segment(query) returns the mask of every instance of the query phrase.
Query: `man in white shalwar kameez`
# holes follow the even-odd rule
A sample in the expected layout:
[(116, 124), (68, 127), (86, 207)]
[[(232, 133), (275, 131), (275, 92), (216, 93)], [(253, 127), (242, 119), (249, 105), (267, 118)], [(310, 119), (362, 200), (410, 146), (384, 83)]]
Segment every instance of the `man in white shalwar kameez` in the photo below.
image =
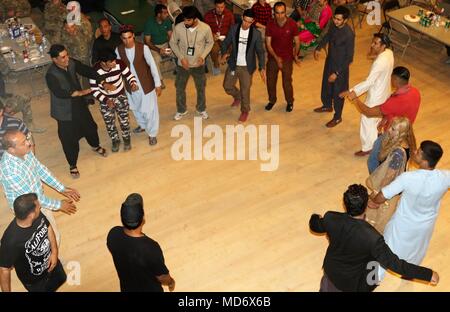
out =
[[(384, 34), (375, 34), (371, 44), (371, 48), (369, 58), (375, 58), (370, 70), (369, 75), (366, 80), (358, 84), (348, 91), (341, 93), (340, 97), (348, 96), (350, 100), (360, 96), (367, 92), (367, 97), (365, 103), (366, 106), (373, 107), (383, 104), (391, 95), (391, 76), (394, 64), (394, 58), (392, 50), (389, 49), (390, 43), (389, 38)], [(361, 150), (355, 153), (355, 156), (365, 156), (369, 154), (378, 135), (377, 125), (382, 120), (379, 118), (369, 118), (362, 114), (360, 124), (360, 130)]]
[[(450, 186), (450, 171), (446, 170), (437, 170), (435, 167), (443, 153), (442, 149), (439, 144), (431, 141), (423, 141), (413, 158), (415, 162), (419, 165), (419, 170), (412, 171), (403, 173), (390, 184), (384, 187), (373, 199), (374, 205), (377, 205), (401, 193), (401, 198), (394, 214), (386, 226), (384, 233), (384, 237), (387, 244), (391, 249), (399, 258), (416, 265), (420, 264), (425, 256), (431, 239), (442, 199)], [(380, 269), (379, 274), (381, 280), (384, 276), (384, 270)]]
[(161, 93), (161, 81), (156, 64), (148, 47), (140, 42), (136, 42), (133, 30), (130, 26), (126, 25), (121, 28), (121, 38), (123, 43), (116, 48), (116, 53), (119, 59), (122, 59), (128, 66), (133, 74), (136, 78), (138, 87), (136, 91), (131, 89), (127, 84), (127, 97), (130, 104), (130, 109), (132, 110), (139, 127), (134, 130), (135, 133), (146, 131), (149, 137), (149, 144), (154, 146), (157, 142), (156, 138), (159, 128), (159, 115), (157, 98)]

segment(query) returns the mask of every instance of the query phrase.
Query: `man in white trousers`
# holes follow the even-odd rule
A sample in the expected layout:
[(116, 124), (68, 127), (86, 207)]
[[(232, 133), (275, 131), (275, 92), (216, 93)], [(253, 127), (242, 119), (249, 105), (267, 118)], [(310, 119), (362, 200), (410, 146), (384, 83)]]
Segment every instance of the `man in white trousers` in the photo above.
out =
[(129, 103), (138, 124), (138, 127), (132, 131), (136, 133), (146, 131), (149, 137), (149, 145), (157, 145), (157, 135), (159, 128), (159, 115), (157, 98), (161, 93), (161, 81), (156, 64), (148, 46), (135, 41), (135, 35), (132, 26), (124, 24), (121, 28), (121, 38), (123, 43), (116, 48), (116, 54), (129, 68), (137, 81), (137, 85), (130, 86), (126, 81), (126, 92)]
[[(351, 100), (367, 92), (367, 95), (365, 103), (367, 107), (372, 107), (380, 105), (388, 99), (391, 93), (391, 76), (394, 64), (394, 58), (392, 50), (388, 48), (390, 47), (390, 39), (386, 34), (376, 33), (373, 38), (369, 55), (374, 61), (372, 65), (368, 76), (365, 81), (358, 84), (348, 91), (345, 91), (340, 94), (340, 97), (347, 97)], [(361, 149), (353, 155), (360, 157), (369, 155), (372, 149), (373, 144), (377, 138), (378, 134), (377, 126), (381, 119), (379, 118), (371, 118), (361, 115), (360, 128)]]

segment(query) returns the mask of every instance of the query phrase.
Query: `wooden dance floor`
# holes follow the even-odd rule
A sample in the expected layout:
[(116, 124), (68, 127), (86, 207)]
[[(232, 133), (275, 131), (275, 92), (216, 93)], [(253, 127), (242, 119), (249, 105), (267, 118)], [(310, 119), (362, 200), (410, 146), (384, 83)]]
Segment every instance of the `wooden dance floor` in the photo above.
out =
[[(341, 197), (349, 184), (364, 183), (367, 176), (366, 158), (355, 158), (352, 153), (360, 149), (359, 132), (359, 114), (351, 102), (345, 104), (342, 123), (331, 130), (323, 125), (331, 119), (332, 114), (316, 114), (311, 111), (320, 104), (320, 86), (325, 55), (324, 51), (317, 63), (310, 54), (300, 66), (294, 69), (295, 105), (293, 113), (287, 113), (280, 81), (278, 92), (279, 101), (271, 112), (266, 112), (267, 94), (265, 87), (257, 73), (253, 77), (252, 108), (247, 125), (280, 125), (279, 168), (271, 172), (260, 171), (261, 160), (190, 160), (172, 160), (171, 149), (177, 138), (171, 136), (172, 127), (184, 123), (193, 131), (193, 114), (196, 96), (192, 79), (187, 86), (189, 116), (178, 123), (172, 120), (175, 109), (175, 89), (171, 73), (165, 80), (167, 86), (159, 100), (161, 126), (157, 145), (151, 148), (144, 134), (132, 135), (132, 151), (111, 154), (105, 159), (93, 153), (82, 139), (78, 166), (82, 178), (72, 181), (57, 135), (56, 122), (49, 117), (49, 95), (33, 98), (32, 105), (36, 122), (49, 128), (46, 133), (36, 135), (36, 155), (64, 184), (78, 189), (82, 196), (76, 215), (56, 214), (62, 240), (59, 254), (69, 274), (68, 264), (79, 263), (81, 270), (80, 285), (65, 284), (59, 291), (119, 291), (119, 283), (112, 259), (106, 247), (106, 236), (111, 227), (120, 224), (120, 205), (129, 193), (138, 192), (144, 196), (146, 216), (145, 233), (161, 244), (167, 265), (176, 282), (176, 291), (317, 291), (322, 273), (321, 266), (328, 243), (326, 238), (311, 234), (308, 225), (310, 215), (315, 212), (322, 214), (329, 210), (342, 211)], [(450, 65), (444, 64), (445, 54), (442, 47), (425, 43), (421, 48), (409, 48), (402, 61), (396, 52), (396, 65), (406, 65), (411, 71), (413, 85), (421, 91), (422, 104), (414, 127), (418, 142), (429, 139), (439, 142), (445, 151), (438, 168), (450, 168)], [(442, 200), (441, 210), (424, 264), (440, 273), (441, 283), (436, 287), (402, 280), (389, 274), (377, 291), (450, 291), (450, 243), (450, 194)], [(211, 118), (202, 125), (218, 124), (224, 130), (227, 125), (236, 125), (240, 110), (229, 108), (232, 100), (222, 89), (223, 74), (215, 77), (207, 76), (207, 109)], [(363, 25), (363, 29), (357, 29), (356, 51), (350, 79), (351, 86), (365, 79), (371, 63), (366, 57), (372, 36), (379, 28)], [(97, 105), (90, 108), (98, 124), (102, 143), (110, 151), (111, 144)], [(5, 197), (0, 198), (0, 234), (14, 217), (6, 204)], [(12, 289), (19, 292), (24, 290), (13, 271)], [(23, 86), (9, 84), (8, 89), (22, 90)], [(51, 190), (46, 189), (46, 195), (62, 198)], [(133, 128), (136, 121), (131, 117)]]

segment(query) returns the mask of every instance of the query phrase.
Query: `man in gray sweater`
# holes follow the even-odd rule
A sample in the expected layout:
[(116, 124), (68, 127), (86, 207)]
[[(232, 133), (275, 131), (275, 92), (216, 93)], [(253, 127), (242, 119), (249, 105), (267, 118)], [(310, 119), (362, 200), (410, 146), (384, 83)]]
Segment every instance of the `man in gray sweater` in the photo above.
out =
[(187, 114), (186, 101), (186, 93), (185, 89), (189, 78), (192, 74), (197, 92), (197, 114), (204, 119), (207, 119), (205, 91), (206, 83), (206, 77), (204, 69), (205, 59), (213, 47), (214, 41), (210, 27), (198, 19), (198, 12), (196, 8), (192, 6), (186, 6), (183, 10), (184, 23), (180, 23), (175, 26), (170, 42), (171, 49), (178, 59), (177, 68), (177, 74), (175, 82), (176, 90), (176, 98), (177, 112), (174, 117), (175, 120), (180, 120)]

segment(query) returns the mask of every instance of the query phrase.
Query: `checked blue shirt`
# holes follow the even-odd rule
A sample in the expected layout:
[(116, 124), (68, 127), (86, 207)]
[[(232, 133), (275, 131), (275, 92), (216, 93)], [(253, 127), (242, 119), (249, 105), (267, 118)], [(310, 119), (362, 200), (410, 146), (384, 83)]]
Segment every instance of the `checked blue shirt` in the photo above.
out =
[(64, 185), (57, 180), (48, 169), (36, 158), (32, 152), (25, 155), (24, 159), (14, 156), (7, 152), (6, 151), (0, 161), (0, 181), (4, 189), (7, 200), (10, 207), (13, 208), (13, 202), (18, 196), (29, 193), (36, 193), (40, 202), (42, 207), (52, 210), (58, 210), (61, 205), (61, 200), (52, 199), (44, 195), (44, 192), (42, 182), (46, 184), (59, 192), (63, 192), (65, 189)]

